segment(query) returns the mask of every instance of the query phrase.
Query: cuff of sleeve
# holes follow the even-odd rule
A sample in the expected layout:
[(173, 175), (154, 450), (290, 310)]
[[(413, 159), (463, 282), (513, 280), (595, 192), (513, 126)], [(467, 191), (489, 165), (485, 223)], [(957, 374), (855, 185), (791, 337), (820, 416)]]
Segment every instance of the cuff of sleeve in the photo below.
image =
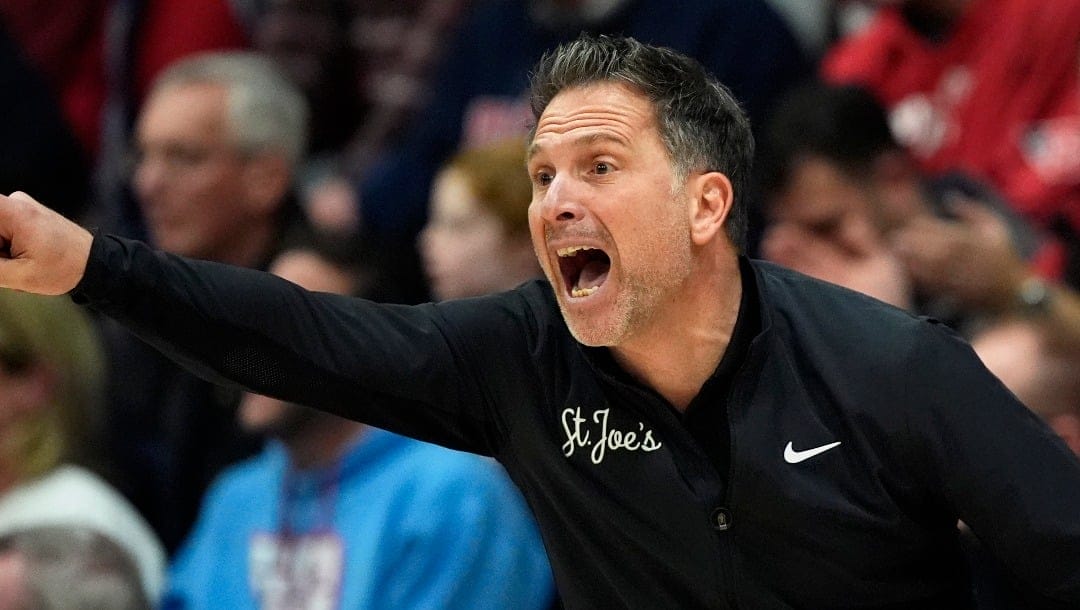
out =
[(79, 282), (68, 294), (73, 301), (80, 305), (104, 305), (108, 303), (111, 291), (109, 281), (113, 274), (109, 272), (109, 261), (114, 257), (114, 253), (122, 247), (116, 239), (111, 236), (102, 234), (96, 230), (92, 230), (93, 238), (86, 267), (83, 276)]

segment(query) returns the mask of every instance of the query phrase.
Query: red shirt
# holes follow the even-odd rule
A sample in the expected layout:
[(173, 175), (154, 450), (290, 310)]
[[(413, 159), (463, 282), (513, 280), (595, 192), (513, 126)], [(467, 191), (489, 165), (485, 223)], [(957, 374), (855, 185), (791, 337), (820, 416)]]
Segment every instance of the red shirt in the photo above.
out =
[(823, 61), (823, 77), (834, 82), (858, 83), (870, 89), (888, 107), (893, 131), (930, 173), (960, 170), (993, 183), (1020, 212), (1042, 225), (1060, 214), (1080, 229), (1080, 0), (974, 0), (944, 41), (932, 42), (910, 28), (896, 7), (883, 8), (866, 29), (838, 44)]
[[(110, 0), (83, 0), (76, 2), (61, 0), (3, 0), (0, 4), (0, 23), (6, 27), (57, 96), (61, 108), (75, 135), (91, 157), (96, 156), (99, 144), (102, 108), (106, 98), (105, 35), (111, 4)], [(147, 0), (140, 3), (142, 14), (135, 37), (134, 60), (136, 108), (141, 101), (154, 77), (170, 63), (187, 55), (200, 51), (244, 48), (248, 46), (247, 36), (233, 12), (229, 0)]]
[(198, 52), (243, 49), (249, 47), (248, 38), (227, 0), (150, 0), (146, 5), (135, 43), (138, 54), (134, 68), (134, 90), (137, 102), (143, 99), (154, 79), (165, 67), (177, 60)]

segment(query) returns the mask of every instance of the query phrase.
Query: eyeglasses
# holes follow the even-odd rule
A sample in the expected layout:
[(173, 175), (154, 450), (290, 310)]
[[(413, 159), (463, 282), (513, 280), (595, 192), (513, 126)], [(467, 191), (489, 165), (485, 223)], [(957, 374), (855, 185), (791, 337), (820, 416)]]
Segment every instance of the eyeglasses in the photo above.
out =
[(241, 152), (231, 148), (210, 147), (197, 145), (173, 144), (148, 151), (133, 147), (126, 152), (124, 160), (124, 168), (126, 175), (133, 176), (136, 170), (142, 165), (152, 160), (161, 164), (165, 172), (170, 175), (184, 175), (201, 169), (210, 163), (219, 159), (242, 160), (248, 156)]

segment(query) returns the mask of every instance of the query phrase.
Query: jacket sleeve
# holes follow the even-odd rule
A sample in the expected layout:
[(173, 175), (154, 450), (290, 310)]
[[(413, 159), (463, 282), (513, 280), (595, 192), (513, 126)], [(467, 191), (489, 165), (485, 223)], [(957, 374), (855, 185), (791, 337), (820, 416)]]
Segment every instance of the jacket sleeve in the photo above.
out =
[(501, 420), (491, 414), (495, 401), (487, 387), (502, 379), (525, 379), (530, 373), (525, 298), (513, 293), (436, 305), (411, 306), (380, 304), (344, 296), (309, 292), (268, 273), (170, 255), (122, 238), (98, 235), (94, 240), (86, 272), (71, 298), (115, 319), (173, 359), (204, 378), (321, 409), (422, 440), (491, 456), (507, 433)]
[(946, 327), (934, 324), (913, 353), (908, 367), (916, 410), (909, 414), (910, 431), (922, 446), (917, 454), (925, 457), (924, 467), (943, 502), (970, 528), (989, 551), (1015, 577), (1048, 598), (1073, 604), (1080, 602), (1080, 462), (1057, 435), (1021, 403), (983, 365), (971, 348)]

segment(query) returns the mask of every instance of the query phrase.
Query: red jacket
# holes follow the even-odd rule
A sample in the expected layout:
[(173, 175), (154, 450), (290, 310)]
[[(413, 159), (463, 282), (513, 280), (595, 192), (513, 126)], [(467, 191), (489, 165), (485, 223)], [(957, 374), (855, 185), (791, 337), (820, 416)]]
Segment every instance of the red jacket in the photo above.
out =
[(982, 178), (995, 185), (1024, 214), (1041, 225), (1061, 215), (1080, 231), (1080, 0), (975, 0), (943, 41), (933, 42), (912, 30), (897, 8), (883, 8), (866, 29), (840, 43), (824, 58), (823, 77), (834, 82), (857, 83), (870, 88), (889, 109), (894, 132), (932, 174), (957, 169)]

